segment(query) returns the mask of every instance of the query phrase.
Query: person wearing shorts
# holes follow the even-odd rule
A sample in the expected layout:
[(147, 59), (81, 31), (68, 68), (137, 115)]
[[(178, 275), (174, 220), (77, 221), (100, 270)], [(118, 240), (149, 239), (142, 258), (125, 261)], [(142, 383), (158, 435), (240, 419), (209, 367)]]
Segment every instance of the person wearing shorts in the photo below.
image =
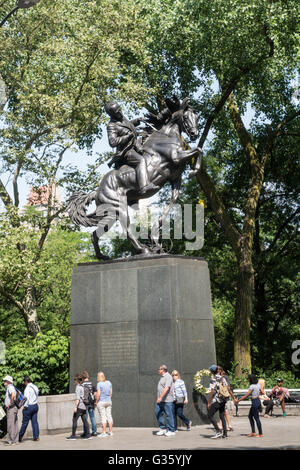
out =
[[(113, 425), (112, 412), (112, 385), (110, 381), (106, 380), (105, 376), (103, 372), (99, 372), (97, 375), (97, 388), (95, 396), (96, 401), (96, 405), (101, 418), (102, 428), (102, 432), (98, 437), (107, 437), (113, 435), (112, 429)], [(109, 427), (109, 431), (106, 433), (107, 423)]]

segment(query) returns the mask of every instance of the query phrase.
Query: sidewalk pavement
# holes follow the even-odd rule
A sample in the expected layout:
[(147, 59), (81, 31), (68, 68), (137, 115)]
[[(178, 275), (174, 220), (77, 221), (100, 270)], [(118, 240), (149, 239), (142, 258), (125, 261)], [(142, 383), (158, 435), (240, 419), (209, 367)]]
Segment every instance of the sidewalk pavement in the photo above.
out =
[(155, 450), (161, 454), (165, 451), (177, 451), (220, 449), (252, 450), (257, 449), (295, 449), (300, 450), (300, 416), (290, 416), (284, 417), (280, 416), (268, 419), (261, 417), (264, 437), (260, 438), (252, 437), (246, 437), (250, 430), (248, 417), (231, 417), (233, 431), (228, 433), (228, 439), (210, 439), (214, 434), (214, 430), (211, 424), (192, 426), (192, 430), (187, 432), (185, 428), (180, 428), (174, 437), (156, 436), (157, 428), (113, 428), (113, 436), (104, 438), (94, 437), (89, 440), (82, 440), (78, 430), (78, 439), (71, 441), (66, 440), (70, 433), (40, 436), (40, 441), (35, 442), (30, 438), (24, 439), (19, 445), (5, 446), (6, 437), (0, 441), (0, 450), (7, 450), (100, 450), (111, 451), (146, 450), (151, 451)]

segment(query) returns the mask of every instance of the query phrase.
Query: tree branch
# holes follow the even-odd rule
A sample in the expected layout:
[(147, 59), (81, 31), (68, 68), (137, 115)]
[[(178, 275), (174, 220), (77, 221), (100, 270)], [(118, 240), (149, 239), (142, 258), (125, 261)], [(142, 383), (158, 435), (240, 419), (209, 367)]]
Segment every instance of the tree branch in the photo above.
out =
[(0, 282), (0, 295), (1, 293), (3, 297), (6, 298), (12, 302), (21, 312), (24, 316), (24, 309), (22, 303), (9, 292), (5, 287), (1, 281)]
[(14, 202), (15, 207), (19, 207), (19, 198), (18, 183), (18, 179), (22, 166), (22, 161), (20, 160), (19, 159), (16, 170), (14, 174), (13, 181)]
[(287, 218), (283, 224), (279, 227), (275, 236), (272, 242), (269, 247), (265, 250), (264, 249), (264, 253), (266, 253), (272, 250), (276, 244), (281, 235), (283, 231), (288, 225), (295, 217), (300, 211), (300, 208), (298, 208), (291, 216)]
[(241, 144), (248, 158), (251, 169), (251, 184), (244, 212), (245, 213), (243, 229), (246, 246), (250, 251), (252, 247), (255, 222), (255, 216), (262, 186), (264, 177), (264, 169), (267, 153), (264, 156), (260, 161), (256, 148), (252, 143), (251, 138), (243, 122), (239, 111), (234, 99), (233, 92), (230, 96), (229, 106), (230, 114), (237, 134)]
[(222, 109), (226, 102), (229, 97), (234, 90), (239, 81), (248, 73), (252, 70), (256, 68), (262, 61), (274, 57), (274, 42), (267, 33), (267, 26), (263, 25), (264, 30), (264, 34), (267, 42), (269, 46), (269, 51), (267, 55), (263, 54), (258, 59), (253, 65), (254, 66), (242, 67), (240, 69), (240, 73), (231, 79), (222, 94), (217, 104), (207, 120), (202, 134), (198, 143), (198, 147), (202, 148), (215, 118)]
[(0, 196), (6, 208), (7, 209), (13, 206), (13, 202), (2, 181), (0, 179)]

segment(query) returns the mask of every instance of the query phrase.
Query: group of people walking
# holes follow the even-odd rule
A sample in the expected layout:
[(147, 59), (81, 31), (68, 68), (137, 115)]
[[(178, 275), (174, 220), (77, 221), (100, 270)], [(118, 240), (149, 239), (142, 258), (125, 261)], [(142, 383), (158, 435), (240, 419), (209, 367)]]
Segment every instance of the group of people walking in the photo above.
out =
[[(99, 372), (97, 376), (97, 385), (95, 388), (90, 380), (88, 371), (84, 371), (80, 374), (77, 374), (75, 378), (76, 387), (75, 392), (76, 399), (73, 412), (72, 427), (72, 434), (66, 439), (71, 440), (76, 439), (76, 432), (78, 419), (81, 418), (83, 425), (83, 433), (80, 437), (83, 439), (89, 439), (93, 436), (106, 437), (113, 435), (112, 429), (113, 423), (111, 411), (112, 405), (112, 385), (110, 381), (106, 379), (103, 372)], [(31, 379), (27, 375), (24, 379), (24, 385), (25, 389), (23, 394), (17, 389), (11, 376), (7, 376), (3, 378), (3, 383), (6, 389), (4, 404), (7, 420), (7, 428), (8, 440), (5, 445), (13, 445), (21, 443), (30, 421), (32, 422), (33, 441), (39, 441), (38, 406), (38, 401), (39, 391), (37, 386), (32, 383)], [(98, 434), (96, 421), (94, 412), (96, 408), (101, 416), (102, 428), (102, 432)], [(20, 430), (18, 423), (18, 411), (22, 406), (22, 422)], [(90, 433), (90, 427), (87, 419), (90, 418), (92, 430)]]
[[(210, 385), (210, 392), (208, 402), (208, 416), (214, 426), (216, 433), (212, 438), (216, 439), (221, 437), (226, 438), (228, 429), (232, 431), (232, 427), (227, 427), (225, 413), (226, 415), (226, 404), (230, 396), (232, 396), (235, 405), (251, 396), (251, 405), (248, 416), (251, 428), (251, 432), (247, 437), (263, 437), (263, 433), (259, 413), (261, 406), (260, 396), (261, 392), (259, 383), (255, 375), (251, 374), (248, 376), (249, 384), (249, 388), (245, 395), (237, 399), (231, 389), (229, 379), (221, 367), (213, 364), (209, 369), (213, 375)], [(222, 426), (220, 427), (214, 417), (216, 411), (219, 411), (220, 418)], [(258, 430), (258, 433), (255, 432), (255, 422)], [(229, 417), (227, 413), (227, 422), (229, 421)]]
[[(39, 441), (39, 428), (37, 416), (38, 416), (38, 399), (39, 391), (37, 386), (32, 383), (30, 377), (26, 376), (24, 379), (24, 394), (20, 394), (19, 390), (14, 385), (12, 376), (5, 376), (3, 381), (6, 391), (4, 402), (4, 406), (6, 411), (7, 421), (7, 431), (9, 440), (7, 441), (6, 445), (12, 445), (21, 443), (30, 420), (32, 424), (33, 440), (35, 441)], [(18, 424), (18, 411), (21, 404), (23, 408), (22, 424), (20, 430)]]
[[(236, 398), (231, 388), (229, 378), (226, 374), (221, 366), (213, 364), (208, 368), (212, 375), (209, 388), (209, 395), (207, 405), (207, 415), (215, 430), (215, 434), (211, 437), (212, 439), (225, 438), (228, 436), (228, 431), (233, 431), (231, 424), (230, 416), (226, 406), (231, 396), (236, 406), (243, 400), (251, 398), (251, 405), (248, 416), (250, 424), (251, 432), (246, 436), (262, 438), (263, 432), (259, 414), (262, 410), (262, 404), (265, 408), (265, 412), (264, 417), (269, 417), (274, 405), (273, 396), (281, 406), (283, 412), (283, 416), (286, 416), (285, 407), (285, 403), (293, 401), (287, 388), (283, 387), (283, 380), (278, 378), (277, 383), (268, 394), (266, 394), (264, 378), (259, 380), (253, 373), (248, 376), (249, 384), (249, 389), (242, 397)], [(192, 422), (184, 415), (183, 410), (184, 405), (188, 403), (188, 399), (185, 384), (181, 378), (179, 372), (175, 370), (169, 375), (166, 365), (162, 365), (158, 370), (161, 377), (158, 383), (157, 392), (156, 415), (159, 427), (156, 436), (174, 436), (177, 429), (177, 417), (181, 418), (188, 431), (190, 430)], [(215, 419), (217, 411), (219, 414), (219, 420)]]
[[(279, 378), (276, 385), (267, 395), (265, 389), (265, 381), (252, 374), (248, 375), (249, 389), (243, 396), (237, 399), (232, 391), (229, 379), (221, 366), (213, 364), (209, 368), (211, 376), (207, 406), (207, 415), (215, 430), (214, 439), (227, 437), (227, 432), (232, 430), (230, 418), (226, 405), (231, 396), (236, 406), (243, 400), (251, 398), (251, 405), (248, 417), (250, 422), (251, 430), (249, 437), (263, 437), (263, 432), (259, 414), (262, 410), (262, 404), (265, 408), (264, 417), (270, 417), (274, 404), (272, 397), (276, 399), (281, 406), (284, 416), (286, 416), (285, 403), (292, 401), (288, 389), (283, 386), (283, 380)], [(81, 417), (83, 428), (82, 439), (90, 439), (94, 436), (101, 437), (108, 437), (113, 435), (112, 401), (112, 384), (105, 376), (103, 372), (98, 372), (96, 386), (91, 382), (87, 370), (75, 376), (75, 403), (72, 422), (72, 433), (66, 440), (75, 440), (78, 421)], [(157, 387), (157, 395), (155, 413), (159, 429), (155, 435), (169, 437), (174, 436), (177, 431), (177, 423), (179, 417), (187, 431), (191, 431), (192, 421), (184, 415), (184, 406), (188, 404), (188, 397), (185, 383), (178, 370), (173, 370), (170, 374), (166, 365), (161, 365), (158, 369), (159, 379)], [(9, 438), (7, 445), (21, 443), (28, 425), (31, 420), (34, 441), (39, 441), (38, 408), (39, 389), (27, 375), (24, 379), (24, 395), (15, 387), (11, 376), (7, 376), (2, 380), (6, 390), (4, 405), (7, 417), (7, 431)], [(99, 412), (101, 419), (102, 431), (98, 434), (95, 413), (95, 409)], [(21, 428), (18, 428), (18, 409), (23, 406), (23, 414)], [(215, 419), (217, 411), (219, 415), (219, 420)], [(90, 431), (89, 419), (92, 423)]]
[[(66, 440), (73, 440), (77, 439), (76, 432), (78, 419), (81, 418), (83, 425), (83, 433), (80, 437), (83, 439), (90, 439), (93, 437), (108, 437), (113, 435), (112, 402), (112, 386), (111, 381), (107, 380), (103, 372), (98, 372), (97, 377), (97, 385), (95, 388), (89, 378), (89, 373), (84, 370), (81, 374), (77, 374), (75, 378), (76, 387), (75, 392), (76, 398), (73, 416), (72, 433)], [(102, 428), (102, 433), (97, 433), (97, 426), (94, 412), (97, 408), (101, 418)], [(88, 417), (90, 418), (92, 429), (91, 433), (88, 421)], [(107, 423), (108, 425), (108, 432), (107, 429)]]
[[(188, 398), (185, 384), (177, 370), (173, 370), (171, 374), (169, 373), (166, 365), (161, 365), (158, 370), (160, 377), (157, 388), (157, 398), (155, 412), (160, 430), (156, 433), (159, 437), (164, 435), (168, 437), (175, 435), (177, 428), (177, 417), (179, 417), (185, 425), (187, 430), (190, 431), (192, 423), (183, 413), (183, 406), (188, 403)], [(165, 424), (164, 415), (166, 419), (166, 423)]]

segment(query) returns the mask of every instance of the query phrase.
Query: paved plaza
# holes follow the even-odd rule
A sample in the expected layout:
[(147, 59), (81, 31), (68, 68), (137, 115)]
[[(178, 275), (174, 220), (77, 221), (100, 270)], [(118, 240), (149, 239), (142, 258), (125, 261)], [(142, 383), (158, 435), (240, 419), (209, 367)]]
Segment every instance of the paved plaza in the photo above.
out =
[[(249, 422), (247, 417), (232, 417), (233, 431), (228, 433), (228, 439), (209, 439), (215, 434), (211, 424), (193, 426), (190, 432), (180, 428), (174, 437), (156, 436), (157, 428), (114, 428), (114, 436), (102, 438), (97, 437), (84, 441), (79, 437), (74, 441), (67, 441), (68, 433), (52, 435), (42, 435), (39, 442), (33, 442), (31, 438), (27, 438), (20, 444), (5, 447), (5, 437), (0, 443), (0, 450), (28, 450), (96, 450), (115, 451), (141, 450), (158, 451), (161, 455), (165, 451), (181, 451), (209, 449), (232, 449), (241, 450), (264, 449), (294, 449), (300, 450), (300, 416), (277, 417), (268, 419), (261, 418), (264, 438), (246, 437), (250, 430)], [(116, 452), (112, 452), (112, 456), (116, 456)]]

